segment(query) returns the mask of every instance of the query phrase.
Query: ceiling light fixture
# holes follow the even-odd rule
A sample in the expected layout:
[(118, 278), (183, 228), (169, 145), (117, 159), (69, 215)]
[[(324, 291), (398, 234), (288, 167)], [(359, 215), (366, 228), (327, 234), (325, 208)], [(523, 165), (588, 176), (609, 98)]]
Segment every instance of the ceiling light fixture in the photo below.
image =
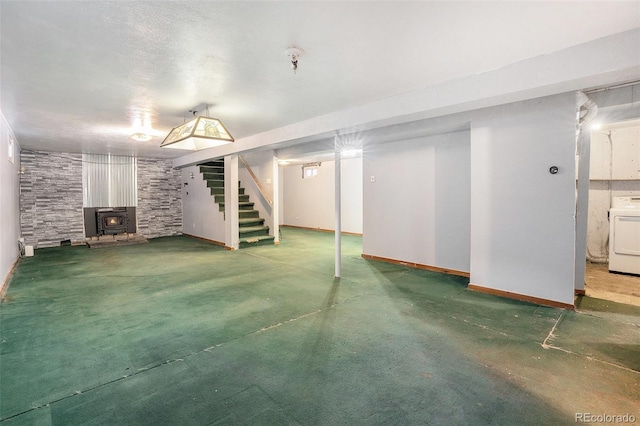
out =
[(302, 49), (293, 46), (288, 48), (285, 52), (290, 59), (291, 63), (294, 73), (296, 73), (298, 66), (298, 59), (302, 56), (304, 52)]
[(171, 148), (187, 150), (197, 150), (220, 146), (225, 144), (234, 142), (234, 139), (219, 119), (209, 117), (209, 110), (207, 105), (206, 110), (206, 117), (202, 116), (196, 116), (197, 110), (189, 110), (195, 118), (191, 120), (173, 128), (169, 133), (160, 146), (164, 148)]
[(141, 142), (146, 142), (152, 139), (152, 133), (153, 131), (151, 127), (150, 117), (147, 115), (143, 121), (139, 116), (134, 118), (134, 122), (132, 128), (132, 132), (133, 132), (130, 136), (133, 140)]
[(356, 157), (362, 153), (362, 149), (345, 149), (341, 151), (341, 153), (342, 157), (347, 158), (352, 158)]

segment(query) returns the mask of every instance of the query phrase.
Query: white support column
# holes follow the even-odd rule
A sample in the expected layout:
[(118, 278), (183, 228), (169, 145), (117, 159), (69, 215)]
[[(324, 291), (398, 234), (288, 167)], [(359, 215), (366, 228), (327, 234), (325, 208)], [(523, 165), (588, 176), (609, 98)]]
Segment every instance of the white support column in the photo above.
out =
[(225, 162), (224, 184), (225, 202), (225, 246), (230, 249), (235, 250), (239, 249), (239, 194), (238, 155), (229, 155), (224, 158)]
[(279, 202), (280, 196), (279, 187), (279, 164), (278, 159), (274, 150), (274, 154), (272, 160), (272, 186), (273, 190), (272, 203), (272, 213), (273, 225), (272, 223), (273, 234), (275, 238), (274, 240), (274, 244), (280, 244), (279, 233)]
[(585, 124), (580, 131), (578, 142), (578, 154), (577, 158), (578, 164), (576, 212), (575, 225), (576, 225), (575, 260), (575, 290), (582, 292), (585, 290), (585, 283), (587, 248), (587, 231), (588, 203), (590, 179), (589, 175), (591, 139), (590, 128)]
[(341, 161), (341, 153), (338, 144), (338, 139), (336, 136), (334, 145), (335, 155), (335, 278), (341, 278)]

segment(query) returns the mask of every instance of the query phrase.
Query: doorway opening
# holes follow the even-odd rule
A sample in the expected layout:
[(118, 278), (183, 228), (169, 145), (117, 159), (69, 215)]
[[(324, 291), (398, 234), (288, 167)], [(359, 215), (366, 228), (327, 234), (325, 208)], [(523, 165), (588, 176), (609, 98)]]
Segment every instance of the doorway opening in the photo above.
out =
[(591, 297), (640, 306), (640, 119), (619, 121), (599, 125), (596, 119), (590, 130), (589, 192), (588, 205), (585, 284), (585, 294)]

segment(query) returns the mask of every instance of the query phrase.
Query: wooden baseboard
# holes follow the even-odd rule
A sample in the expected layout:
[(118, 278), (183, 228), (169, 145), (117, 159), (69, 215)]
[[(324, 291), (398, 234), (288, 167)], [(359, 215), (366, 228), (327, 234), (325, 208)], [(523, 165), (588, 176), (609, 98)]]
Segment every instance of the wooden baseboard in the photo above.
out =
[(412, 262), (408, 262), (395, 259), (387, 258), (371, 255), (365, 254), (361, 254), (362, 258), (370, 260), (374, 260), (378, 261), (406, 266), (413, 268), (426, 270), (448, 274), (460, 276), (469, 278), (471, 273), (462, 271), (428, 265), (421, 264)]
[[(280, 227), (308, 230), (315, 231), (330, 233), (335, 233), (335, 230), (326, 229), (320, 228), (316, 228), (306, 227), (291, 225), (280, 225)], [(341, 234), (343, 235), (360, 236), (361, 238), (362, 234), (360, 233), (355, 233), (342, 231)]]
[(183, 233), (182, 235), (192, 238), (207, 242), (215, 245), (220, 246), (228, 250), (231, 250), (231, 248), (227, 247), (225, 243), (205, 238), (189, 234)]
[(5, 278), (0, 287), (0, 301), (2, 301), (9, 287), (9, 283), (12, 276), (20, 260), (19, 256), (15, 261)]
[(579, 296), (585, 296), (586, 294), (586, 290), (584, 289), (575, 289), (574, 294), (574, 295)]
[(517, 300), (531, 303), (539, 305), (571, 310), (576, 310), (574, 305), (531, 296), (495, 289), (485, 287), (470, 283), (469, 282), (468, 289), (479, 292)]

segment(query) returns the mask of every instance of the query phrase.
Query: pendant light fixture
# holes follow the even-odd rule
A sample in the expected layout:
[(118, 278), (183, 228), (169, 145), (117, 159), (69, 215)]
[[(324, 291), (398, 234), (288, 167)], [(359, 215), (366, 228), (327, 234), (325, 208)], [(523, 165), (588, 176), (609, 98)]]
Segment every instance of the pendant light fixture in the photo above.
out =
[(225, 144), (234, 142), (234, 139), (221, 121), (215, 118), (209, 118), (208, 105), (206, 108), (206, 116), (196, 116), (197, 110), (190, 110), (194, 117), (193, 119), (173, 128), (162, 142), (160, 146), (164, 148), (170, 148), (188, 150), (197, 150), (220, 146)]

